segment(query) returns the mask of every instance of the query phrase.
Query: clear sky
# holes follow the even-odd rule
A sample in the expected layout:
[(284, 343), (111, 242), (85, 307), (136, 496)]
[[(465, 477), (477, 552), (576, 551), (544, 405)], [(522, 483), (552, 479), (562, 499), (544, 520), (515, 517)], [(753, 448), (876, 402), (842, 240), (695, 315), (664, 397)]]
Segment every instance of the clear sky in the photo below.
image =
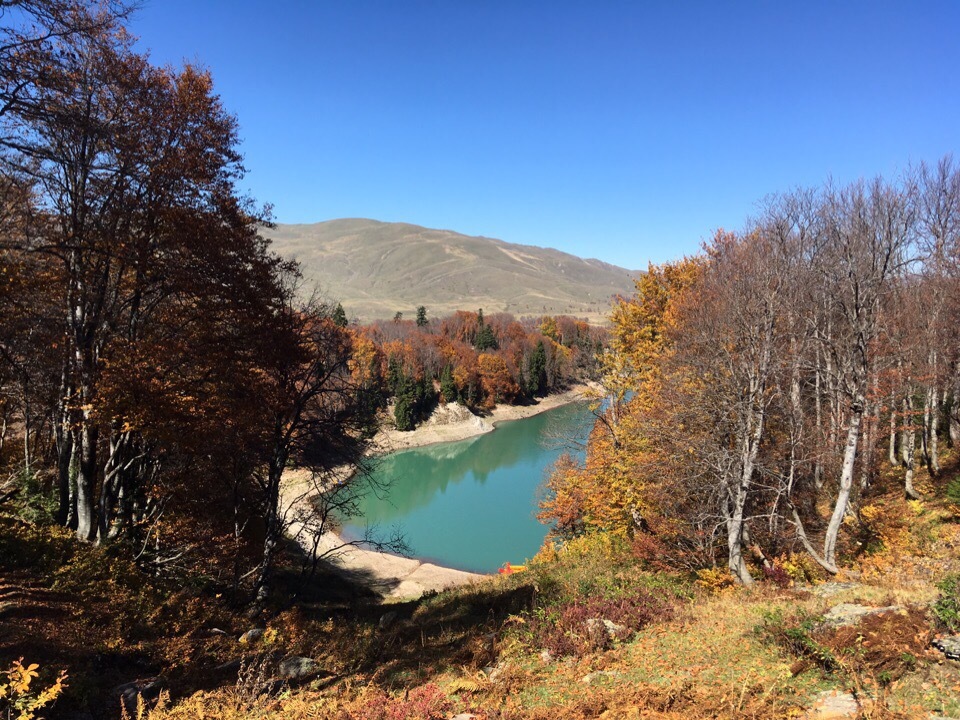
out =
[(739, 228), (767, 193), (879, 174), (894, 175), (910, 163), (960, 151), (960, 2), (796, 0), (613, 1), (429, 0), (145, 0), (131, 26), (156, 63), (198, 62), (211, 70), (226, 107), (239, 117), (248, 173), (244, 188), (260, 201), (272, 203), (279, 222), (310, 222), (350, 216), (399, 221), (559, 249), (636, 269), (692, 252), (719, 227)]

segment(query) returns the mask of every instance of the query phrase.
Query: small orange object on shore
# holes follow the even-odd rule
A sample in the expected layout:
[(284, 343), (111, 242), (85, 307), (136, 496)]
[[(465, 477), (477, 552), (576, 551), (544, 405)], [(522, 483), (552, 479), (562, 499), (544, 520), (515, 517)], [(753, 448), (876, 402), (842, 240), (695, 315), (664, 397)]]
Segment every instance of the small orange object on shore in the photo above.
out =
[(528, 568), (524, 565), (513, 565), (509, 562), (506, 562), (502, 567), (498, 569), (499, 574), (508, 575), (524, 571)]

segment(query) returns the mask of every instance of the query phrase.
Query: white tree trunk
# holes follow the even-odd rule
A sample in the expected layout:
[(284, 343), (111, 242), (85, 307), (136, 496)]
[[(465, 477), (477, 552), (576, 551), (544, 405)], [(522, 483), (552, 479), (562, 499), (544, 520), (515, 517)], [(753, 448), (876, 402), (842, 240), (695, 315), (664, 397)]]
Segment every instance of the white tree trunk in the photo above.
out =
[(858, 450), (865, 399), (861, 396), (856, 399), (851, 415), (841, 470), (839, 489), (833, 512), (824, 537), (824, 546), (823, 559), (828, 565), (836, 567), (836, 545), (841, 525), (848, 506), (852, 484), (854, 468)]

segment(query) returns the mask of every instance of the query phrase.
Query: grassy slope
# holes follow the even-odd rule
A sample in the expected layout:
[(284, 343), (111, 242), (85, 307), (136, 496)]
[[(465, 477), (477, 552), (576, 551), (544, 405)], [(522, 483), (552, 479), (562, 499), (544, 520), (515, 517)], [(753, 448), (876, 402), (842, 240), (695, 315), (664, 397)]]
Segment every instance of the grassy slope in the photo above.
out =
[[(685, 578), (646, 572), (636, 565), (628, 548), (602, 536), (575, 543), (555, 558), (534, 565), (530, 572), (392, 607), (399, 617), (386, 630), (378, 626), (385, 609), (354, 600), (331, 602), (323, 585), (297, 589), (298, 598), (275, 608), (267, 621), (269, 642), (243, 647), (234, 638), (251, 624), (229, 608), (214, 586), (173, 587), (149, 582), (109, 550), (76, 547), (63, 533), (5, 517), (0, 528), (0, 592), (19, 586), (21, 602), (14, 612), (0, 613), (0, 659), (41, 663), (49, 681), (61, 667), (71, 672), (71, 685), (49, 718), (84, 708), (104, 718), (105, 691), (119, 682), (160, 674), (172, 694), (171, 703), (148, 714), (153, 720), (287, 718), (446, 718), (466, 710), (488, 718), (685, 718), (729, 717), (778, 718), (801, 715), (825, 689), (854, 690), (865, 703), (864, 718), (960, 716), (960, 662), (946, 661), (928, 647), (933, 625), (927, 608), (944, 573), (960, 571), (960, 516), (942, 498), (945, 481), (957, 475), (955, 468), (941, 480), (920, 484), (928, 500), (913, 504), (900, 500), (895, 470), (888, 476), (889, 491), (861, 510), (870, 523), (846, 538), (865, 538), (871, 553), (860, 555), (844, 578), (857, 584), (824, 598), (817, 586), (708, 589)], [(908, 611), (864, 624), (847, 633), (803, 633), (801, 646), (794, 642), (805, 618), (815, 618), (839, 602), (904, 605)], [(258, 678), (288, 653), (317, 658), (325, 672), (318, 680), (293, 690), (257, 696)], [(583, 635), (582, 619), (597, 613), (640, 629), (604, 648)], [(214, 670), (221, 662), (247, 656), (246, 672)], [(213, 626), (230, 630), (231, 636), (212, 636)], [(794, 641), (777, 644), (787, 629)]]
[(303, 264), (307, 278), (344, 304), (348, 314), (364, 320), (392, 317), (399, 310), (411, 316), (417, 305), (425, 305), (432, 316), (440, 316), (461, 309), (483, 308), (486, 312), (507, 311), (517, 315), (570, 314), (598, 319), (608, 314), (610, 296), (633, 292), (632, 272), (595, 260), (585, 260), (556, 250), (525, 246), (400, 223), (387, 223), (358, 219), (343, 219), (308, 225), (282, 225), (264, 231), (280, 254), (298, 259)]

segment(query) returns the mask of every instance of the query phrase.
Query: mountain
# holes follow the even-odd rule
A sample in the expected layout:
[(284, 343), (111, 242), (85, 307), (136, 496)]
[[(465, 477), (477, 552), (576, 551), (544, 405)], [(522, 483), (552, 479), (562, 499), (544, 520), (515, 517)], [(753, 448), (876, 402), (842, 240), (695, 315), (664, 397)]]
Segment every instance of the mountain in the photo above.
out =
[(612, 296), (633, 292), (633, 277), (639, 274), (595, 259), (583, 259), (557, 250), (514, 244), (490, 238), (465, 236), (451, 231), (430, 229), (410, 224), (381, 222), (367, 219), (340, 219), (312, 224), (282, 224), (263, 230), (279, 254), (299, 260), (309, 283), (317, 285), (326, 296), (341, 301), (348, 315), (364, 321), (393, 317), (398, 310), (411, 318), (417, 305), (425, 305), (431, 318), (445, 315), (459, 309), (509, 312), (517, 315), (568, 314), (600, 320), (608, 313)]

